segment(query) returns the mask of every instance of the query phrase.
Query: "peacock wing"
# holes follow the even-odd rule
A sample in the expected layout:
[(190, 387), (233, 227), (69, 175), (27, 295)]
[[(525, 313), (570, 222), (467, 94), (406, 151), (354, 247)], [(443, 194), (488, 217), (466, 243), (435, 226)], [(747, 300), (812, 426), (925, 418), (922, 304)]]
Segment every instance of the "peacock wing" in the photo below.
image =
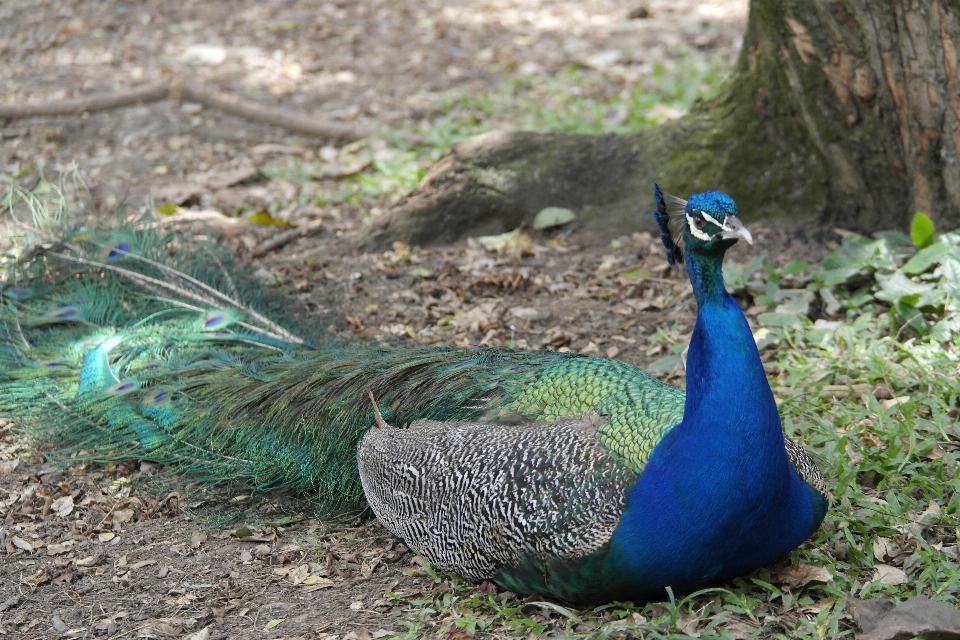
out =
[(373, 428), (362, 439), (357, 455), (362, 484), (370, 506), (384, 526), (433, 565), (477, 580), (488, 579), (520, 565), (579, 562), (608, 543), (626, 506), (626, 498), (638, 475), (597, 441), (596, 432), (604, 420), (589, 414), (524, 425), (490, 423), (417, 421), (407, 429)]

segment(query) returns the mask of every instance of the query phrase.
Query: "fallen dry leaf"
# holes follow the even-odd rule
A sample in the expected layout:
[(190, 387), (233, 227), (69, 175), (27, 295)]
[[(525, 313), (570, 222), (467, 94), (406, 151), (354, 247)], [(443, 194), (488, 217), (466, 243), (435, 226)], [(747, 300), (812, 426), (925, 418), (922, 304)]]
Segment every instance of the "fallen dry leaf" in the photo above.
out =
[(195, 633), (188, 637), (187, 640), (209, 640), (211, 634), (210, 627), (208, 626)]
[(692, 612), (691, 613), (682, 615), (678, 620), (677, 625), (686, 636), (693, 638), (699, 638), (701, 634), (697, 629), (700, 618), (696, 613)]
[(137, 637), (142, 638), (157, 638), (170, 637), (179, 635), (178, 628), (165, 622), (155, 622), (150, 625), (140, 630)]
[(375, 559), (372, 563), (363, 563), (361, 567), (361, 576), (367, 578), (371, 576), (375, 568), (378, 563)]
[(20, 463), (20, 458), (15, 458), (12, 460), (4, 461), (0, 461), (0, 474), (7, 474), (11, 473), (16, 470)]
[(135, 513), (133, 509), (118, 509), (113, 512), (112, 517), (113, 522), (118, 523), (127, 523), (132, 521), (134, 517)]
[(57, 632), (63, 634), (69, 630), (69, 628), (63, 621), (59, 616), (55, 615), (51, 618), (51, 624)]
[(874, 541), (873, 548), (873, 553), (876, 560), (882, 562), (887, 559), (893, 557), (894, 553), (893, 552), (894, 547), (890, 541), (884, 538), (878, 538)]
[(229, 238), (233, 238), (241, 233), (249, 231), (256, 228), (256, 223), (244, 218), (233, 218), (215, 210), (201, 210), (197, 211), (183, 210), (171, 216), (162, 218), (155, 223), (150, 223), (156, 226), (167, 227), (179, 224), (194, 223), (199, 223), (207, 226)]
[(796, 564), (788, 566), (771, 577), (773, 581), (780, 584), (785, 584), (791, 587), (801, 587), (813, 582), (828, 583), (833, 581), (832, 575), (826, 568), (800, 564)]
[(511, 315), (517, 319), (529, 322), (535, 322), (549, 319), (552, 313), (548, 310), (541, 310), (529, 307), (518, 307), (511, 310)]
[(745, 640), (756, 636), (757, 629), (751, 625), (738, 621), (733, 621), (723, 625), (723, 629), (728, 632), (731, 636), (737, 640)]
[(192, 531), (190, 541), (190, 546), (195, 549), (199, 548), (207, 539), (207, 534), (199, 531)]
[(825, 597), (809, 605), (803, 606), (800, 610), (804, 613), (810, 613), (817, 614), (832, 607), (835, 603), (835, 599), (831, 597)]
[(487, 236), (481, 236), (474, 239), (477, 244), (489, 251), (495, 251), (499, 252), (508, 251), (515, 251), (519, 252), (528, 248), (532, 245), (532, 239), (518, 228), (510, 232), (497, 235)]
[(47, 555), (49, 556), (58, 555), (67, 552), (71, 550), (73, 546), (73, 541), (69, 540), (63, 543), (53, 543), (47, 546)]
[(73, 512), (74, 508), (74, 501), (72, 496), (66, 495), (53, 501), (51, 505), (51, 511), (59, 517), (65, 517)]
[(859, 435), (861, 440), (867, 447), (882, 447), (883, 443), (877, 436), (868, 432), (864, 432)]
[(908, 582), (908, 576), (902, 569), (888, 565), (876, 565), (876, 570), (874, 580), (879, 580), (882, 584), (901, 585)]
[(904, 404), (910, 400), (910, 396), (901, 396), (881, 401), (881, 407), (885, 410), (892, 408), (901, 404)]
[(28, 552), (32, 552), (34, 548), (32, 544), (26, 540), (17, 536), (13, 536), (11, 539), (12, 543), (15, 547)]
[(328, 588), (334, 586), (334, 582), (330, 579), (317, 576), (311, 575), (302, 583), (304, 587), (303, 592), (307, 593), (318, 590)]
[(76, 566), (81, 567), (88, 567), (95, 566), (103, 561), (103, 556), (98, 555), (96, 556), (88, 556), (75, 562)]
[(927, 509), (922, 512), (919, 517), (919, 522), (923, 524), (932, 524), (937, 522), (940, 520), (941, 512), (940, 506), (935, 502), (931, 500), (928, 505)]
[(273, 628), (277, 626), (282, 623), (285, 619), (272, 619), (265, 624), (264, 630), (268, 630)]
[(45, 572), (41, 572), (24, 576), (20, 579), (23, 583), (33, 587), (37, 587), (42, 584), (50, 580), (50, 576)]

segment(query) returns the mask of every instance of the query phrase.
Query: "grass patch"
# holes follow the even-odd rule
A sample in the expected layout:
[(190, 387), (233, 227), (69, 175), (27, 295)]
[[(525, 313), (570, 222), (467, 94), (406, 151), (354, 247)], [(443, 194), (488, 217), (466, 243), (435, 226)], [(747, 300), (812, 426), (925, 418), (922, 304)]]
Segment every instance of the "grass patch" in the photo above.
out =
[(670, 65), (654, 63), (650, 76), (641, 81), (625, 84), (615, 82), (606, 74), (576, 66), (567, 67), (551, 77), (515, 76), (503, 81), (496, 89), (485, 93), (451, 92), (441, 98), (440, 117), (435, 120), (432, 127), (420, 131), (434, 146), (445, 147), (457, 139), (496, 129), (520, 129), (538, 131), (566, 131), (582, 133), (625, 133), (658, 124), (667, 117), (685, 112), (696, 100), (714, 94), (729, 71), (727, 64), (715, 59), (708, 62), (680, 61)]

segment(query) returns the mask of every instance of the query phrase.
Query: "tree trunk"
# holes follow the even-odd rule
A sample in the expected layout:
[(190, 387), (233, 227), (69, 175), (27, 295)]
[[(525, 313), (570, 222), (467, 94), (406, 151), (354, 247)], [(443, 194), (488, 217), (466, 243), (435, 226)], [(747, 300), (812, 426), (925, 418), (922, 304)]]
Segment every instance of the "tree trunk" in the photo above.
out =
[(374, 229), (368, 239), (374, 246), (400, 239), (419, 244), (450, 242), (468, 235), (499, 233), (530, 222), (543, 206), (562, 206), (576, 210), (580, 225), (611, 235), (652, 227), (651, 183), (656, 179), (666, 190), (682, 196), (714, 188), (733, 194), (746, 220), (783, 216), (818, 216), (822, 222), (867, 232), (885, 228), (906, 228), (914, 211), (928, 212), (942, 229), (960, 226), (960, 74), (956, 50), (960, 37), (960, 3), (956, 0), (752, 0), (745, 42), (732, 75), (713, 99), (699, 102), (685, 117), (658, 127), (623, 135), (592, 136), (562, 133), (496, 132), (458, 142), (429, 172), (423, 182)]

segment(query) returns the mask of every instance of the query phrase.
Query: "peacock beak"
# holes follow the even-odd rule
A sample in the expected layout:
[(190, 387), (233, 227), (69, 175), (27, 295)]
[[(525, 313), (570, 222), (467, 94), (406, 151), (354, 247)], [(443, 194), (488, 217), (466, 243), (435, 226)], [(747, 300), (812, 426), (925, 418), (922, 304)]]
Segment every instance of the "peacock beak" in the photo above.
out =
[(720, 232), (721, 238), (728, 239), (743, 239), (749, 244), (753, 245), (752, 233), (742, 224), (738, 218), (731, 216), (726, 216)]

